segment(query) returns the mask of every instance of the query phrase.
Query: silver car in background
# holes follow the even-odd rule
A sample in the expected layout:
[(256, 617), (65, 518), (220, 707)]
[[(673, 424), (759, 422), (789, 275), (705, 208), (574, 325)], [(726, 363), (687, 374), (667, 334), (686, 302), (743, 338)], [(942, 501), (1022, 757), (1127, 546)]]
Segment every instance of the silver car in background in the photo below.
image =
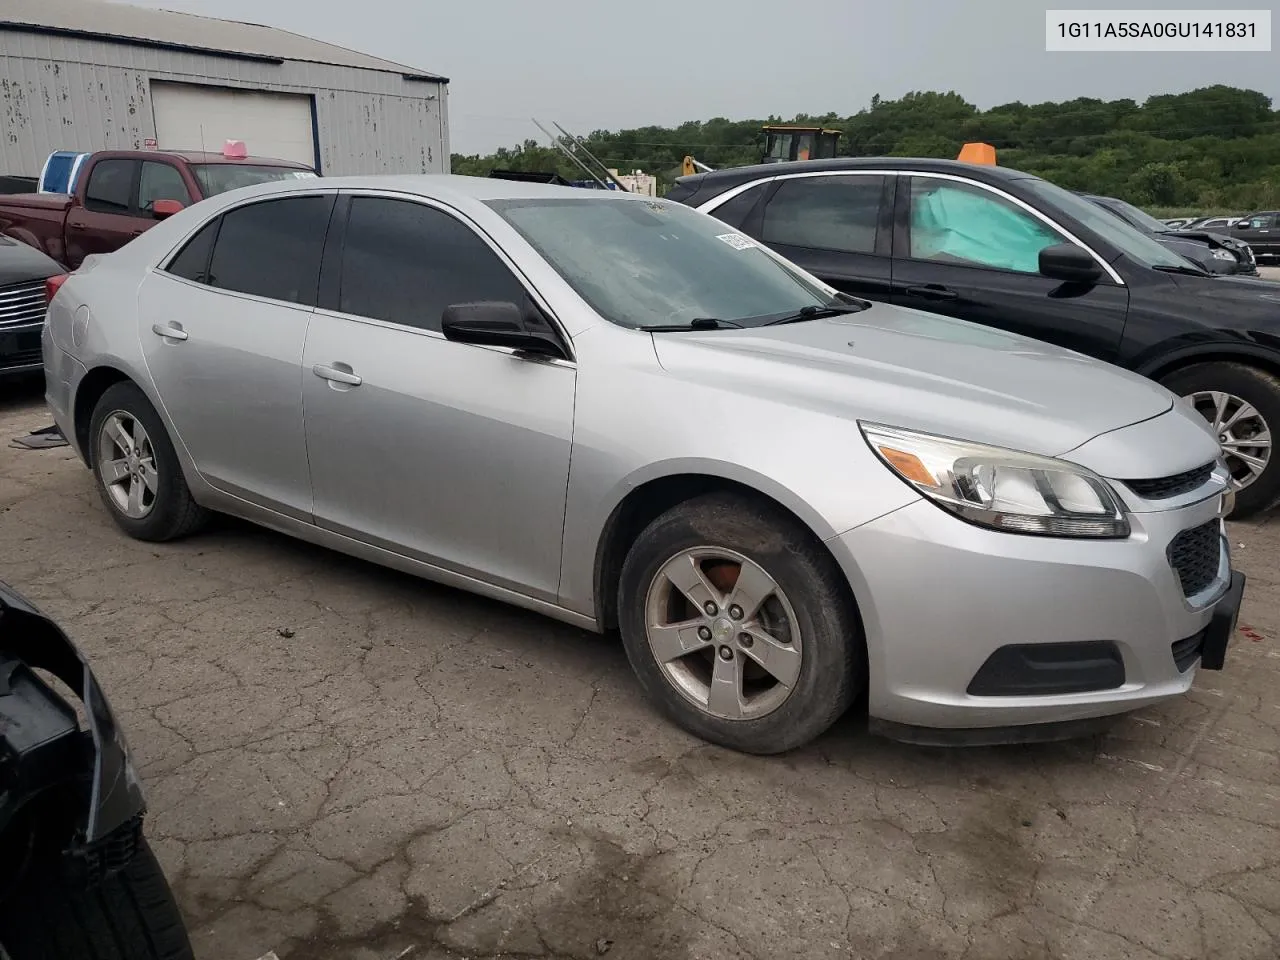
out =
[(968, 743), (1064, 736), (1189, 690), (1198, 664), (1220, 669), (1243, 589), (1222, 533), (1226, 475), (1204, 421), (1153, 382), (1058, 348), (934, 315), (847, 298), (713, 218), (663, 200), (503, 181), (437, 176), (315, 180), (250, 188), (201, 202), (71, 276), (54, 296), (44, 337), (49, 403), (60, 427), (92, 470), (108, 513), (131, 536), (157, 542), (193, 533), (210, 510), (234, 514), (310, 541), (597, 630), (618, 629), (644, 692), (681, 726), (712, 742), (759, 754), (789, 750), (823, 733), (863, 693), (875, 729), (907, 740)]

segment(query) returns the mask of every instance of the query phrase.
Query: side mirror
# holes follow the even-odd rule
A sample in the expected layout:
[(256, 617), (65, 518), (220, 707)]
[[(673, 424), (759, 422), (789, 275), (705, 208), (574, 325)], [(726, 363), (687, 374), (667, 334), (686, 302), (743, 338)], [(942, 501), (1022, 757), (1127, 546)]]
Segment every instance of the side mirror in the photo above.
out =
[(540, 320), (534, 320), (514, 302), (479, 301), (449, 305), (443, 312), (441, 329), (447, 339), (456, 342), (512, 348), (520, 352), (563, 359), (565, 355), (562, 346), (549, 327)]
[(1066, 282), (1086, 284), (1096, 283), (1102, 276), (1102, 270), (1094, 258), (1083, 249), (1073, 244), (1062, 244), (1043, 248), (1039, 254), (1039, 272), (1045, 277)]
[(151, 203), (151, 211), (156, 219), (164, 219), (180, 212), (184, 209), (184, 204), (178, 200), (168, 199), (157, 199)]

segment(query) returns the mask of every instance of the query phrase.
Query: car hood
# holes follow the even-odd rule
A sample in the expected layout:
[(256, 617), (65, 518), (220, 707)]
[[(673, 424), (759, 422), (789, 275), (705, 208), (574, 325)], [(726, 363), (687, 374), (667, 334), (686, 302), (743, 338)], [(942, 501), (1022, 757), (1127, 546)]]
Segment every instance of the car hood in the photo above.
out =
[(35, 280), (41, 280), (64, 272), (63, 267), (39, 250), (25, 243), (0, 235), (0, 286)]
[(864, 312), (843, 317), (761, 328), (653, 334), (659, 362), (670, 375), (703, 385), (762, 395), (796, 406), (851, 419), (864, 419), (1051, 456), (1063, 455), (1100, 434), (1163, 414), (1173, 406), (1172, 394), (1150, 381), (1087, 357), (1026, 338), (921, 311), (875, 303)]

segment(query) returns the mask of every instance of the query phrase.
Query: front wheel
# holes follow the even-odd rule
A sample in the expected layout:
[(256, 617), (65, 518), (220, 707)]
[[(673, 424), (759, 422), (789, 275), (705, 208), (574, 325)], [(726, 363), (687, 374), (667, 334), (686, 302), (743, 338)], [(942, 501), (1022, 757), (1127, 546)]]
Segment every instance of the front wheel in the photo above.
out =
[(34, 865), (21, 887), (0, 905), (0, 957), (16, 960), (190, 960), (193, 956), (185, 925), (160, 866), (144, 839), (125, 867), (91, 884), (66, 876), (57, 865)]
[(843, 577), (831, 556), (809, 531), (779, 509), (745, 497), (713, 494), (682, 503), (654, 520), (637, 538), (624, 563), (618, 597), (621, 634), (629, 660), (646, 695), (682, 727), (710, 742), (748, 753), (776, 754), (801, 746), (824, 732), (848, 709), (863, 681), (864, 648), (859, 623)]
[(1271, 507), (1280, 499), (1280, 469), (1273, 454), (1272, 430), (1280, 426), (1280, 379), (1255, 367), (1231, 362), (1210, 362), (1181, 369), (1163, 378), (1162, 385), (1188, 400), (1211, 426), (1217, 436), (1237, 496), (1231, 519), (1245, 519)]

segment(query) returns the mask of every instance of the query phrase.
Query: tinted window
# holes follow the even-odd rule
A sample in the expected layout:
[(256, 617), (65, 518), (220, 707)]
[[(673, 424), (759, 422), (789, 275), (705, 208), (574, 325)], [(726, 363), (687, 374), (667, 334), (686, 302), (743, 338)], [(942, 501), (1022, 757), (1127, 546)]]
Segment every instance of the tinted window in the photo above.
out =
[(713, 210), (709, 211), (712, 216), (732, 226), (740, 228), (764, 192), (768, 184), (762, 183), (748, 189), (727, 201)]
[(677, 203), (591, 195), (594, 191), (582, 191), (583, 199), (569, 198), (488, 201), (489, 206), (498, 211), (603, 318), (626, 327), (660, 324), (686, 324), (695, 318), (718, 318), (753, 326), (806, 307), (831, 304), (831, 292), (796, 272), (796, 268), (718, 220)]
[(130, 210), (133, 177), (135, 168), (135, 161), (123, 159), (108, 159), (97, 162), (91, 169), (87, 185), (84, 205), (87, 210), (107, 213), (128, 214)]
[(191, 169), (201, 187), (202, 195), (206, 198), (235, 189), (279, 180), (308, 179), (317, 177), (313, 171), (273, 165), (266, 166), (234, 163), (192, 165)]
[(201, 283), (207, 283), (207, 270), (211, 248), (216, 235), (219, 220), (215, 219), (196, 233), (169, 264), (166, 271), (179, 277)]
[(189, 192), (177, 168), (169, 164), (149, 161), (143, 161), (140, 175), (138, 208), (142, 211), (150, 211), (155, 200), (164, 199), (179, 201), (185, 205), (191, 202)]
[(762, 238), (765, 242), (852, 253), (873, 253), (884, 178), (880, 176), (832, 176), (783, 180), (765, 210)]
[(484, 300), (526, 303), (527, 293), (508, 268), (472, 229), (453, 217), (434, 208), (413, 202), (380, 198), (353, 198), (344, 243), (339, 308), (342, 312), (439, 331), (444, 310), (451, 304)]
[[(911, 201), (910, 254), (912, 258), (1035, 273), (1039, 271), (1039, 251), (1066, 241), (1042, 222), (1017, 206), (985, 190), (954, 182), (912, 177)], [(1121, 222), (1084, 200), (1088, 206), (1122, 226)]]
[(331, 196), (317, 197), (294, 197), (251, 204), (225, 214), (211, 260), (209, 282), (214, 287), (311, 306), (315, 304), (321, 258), (332, 200)]

